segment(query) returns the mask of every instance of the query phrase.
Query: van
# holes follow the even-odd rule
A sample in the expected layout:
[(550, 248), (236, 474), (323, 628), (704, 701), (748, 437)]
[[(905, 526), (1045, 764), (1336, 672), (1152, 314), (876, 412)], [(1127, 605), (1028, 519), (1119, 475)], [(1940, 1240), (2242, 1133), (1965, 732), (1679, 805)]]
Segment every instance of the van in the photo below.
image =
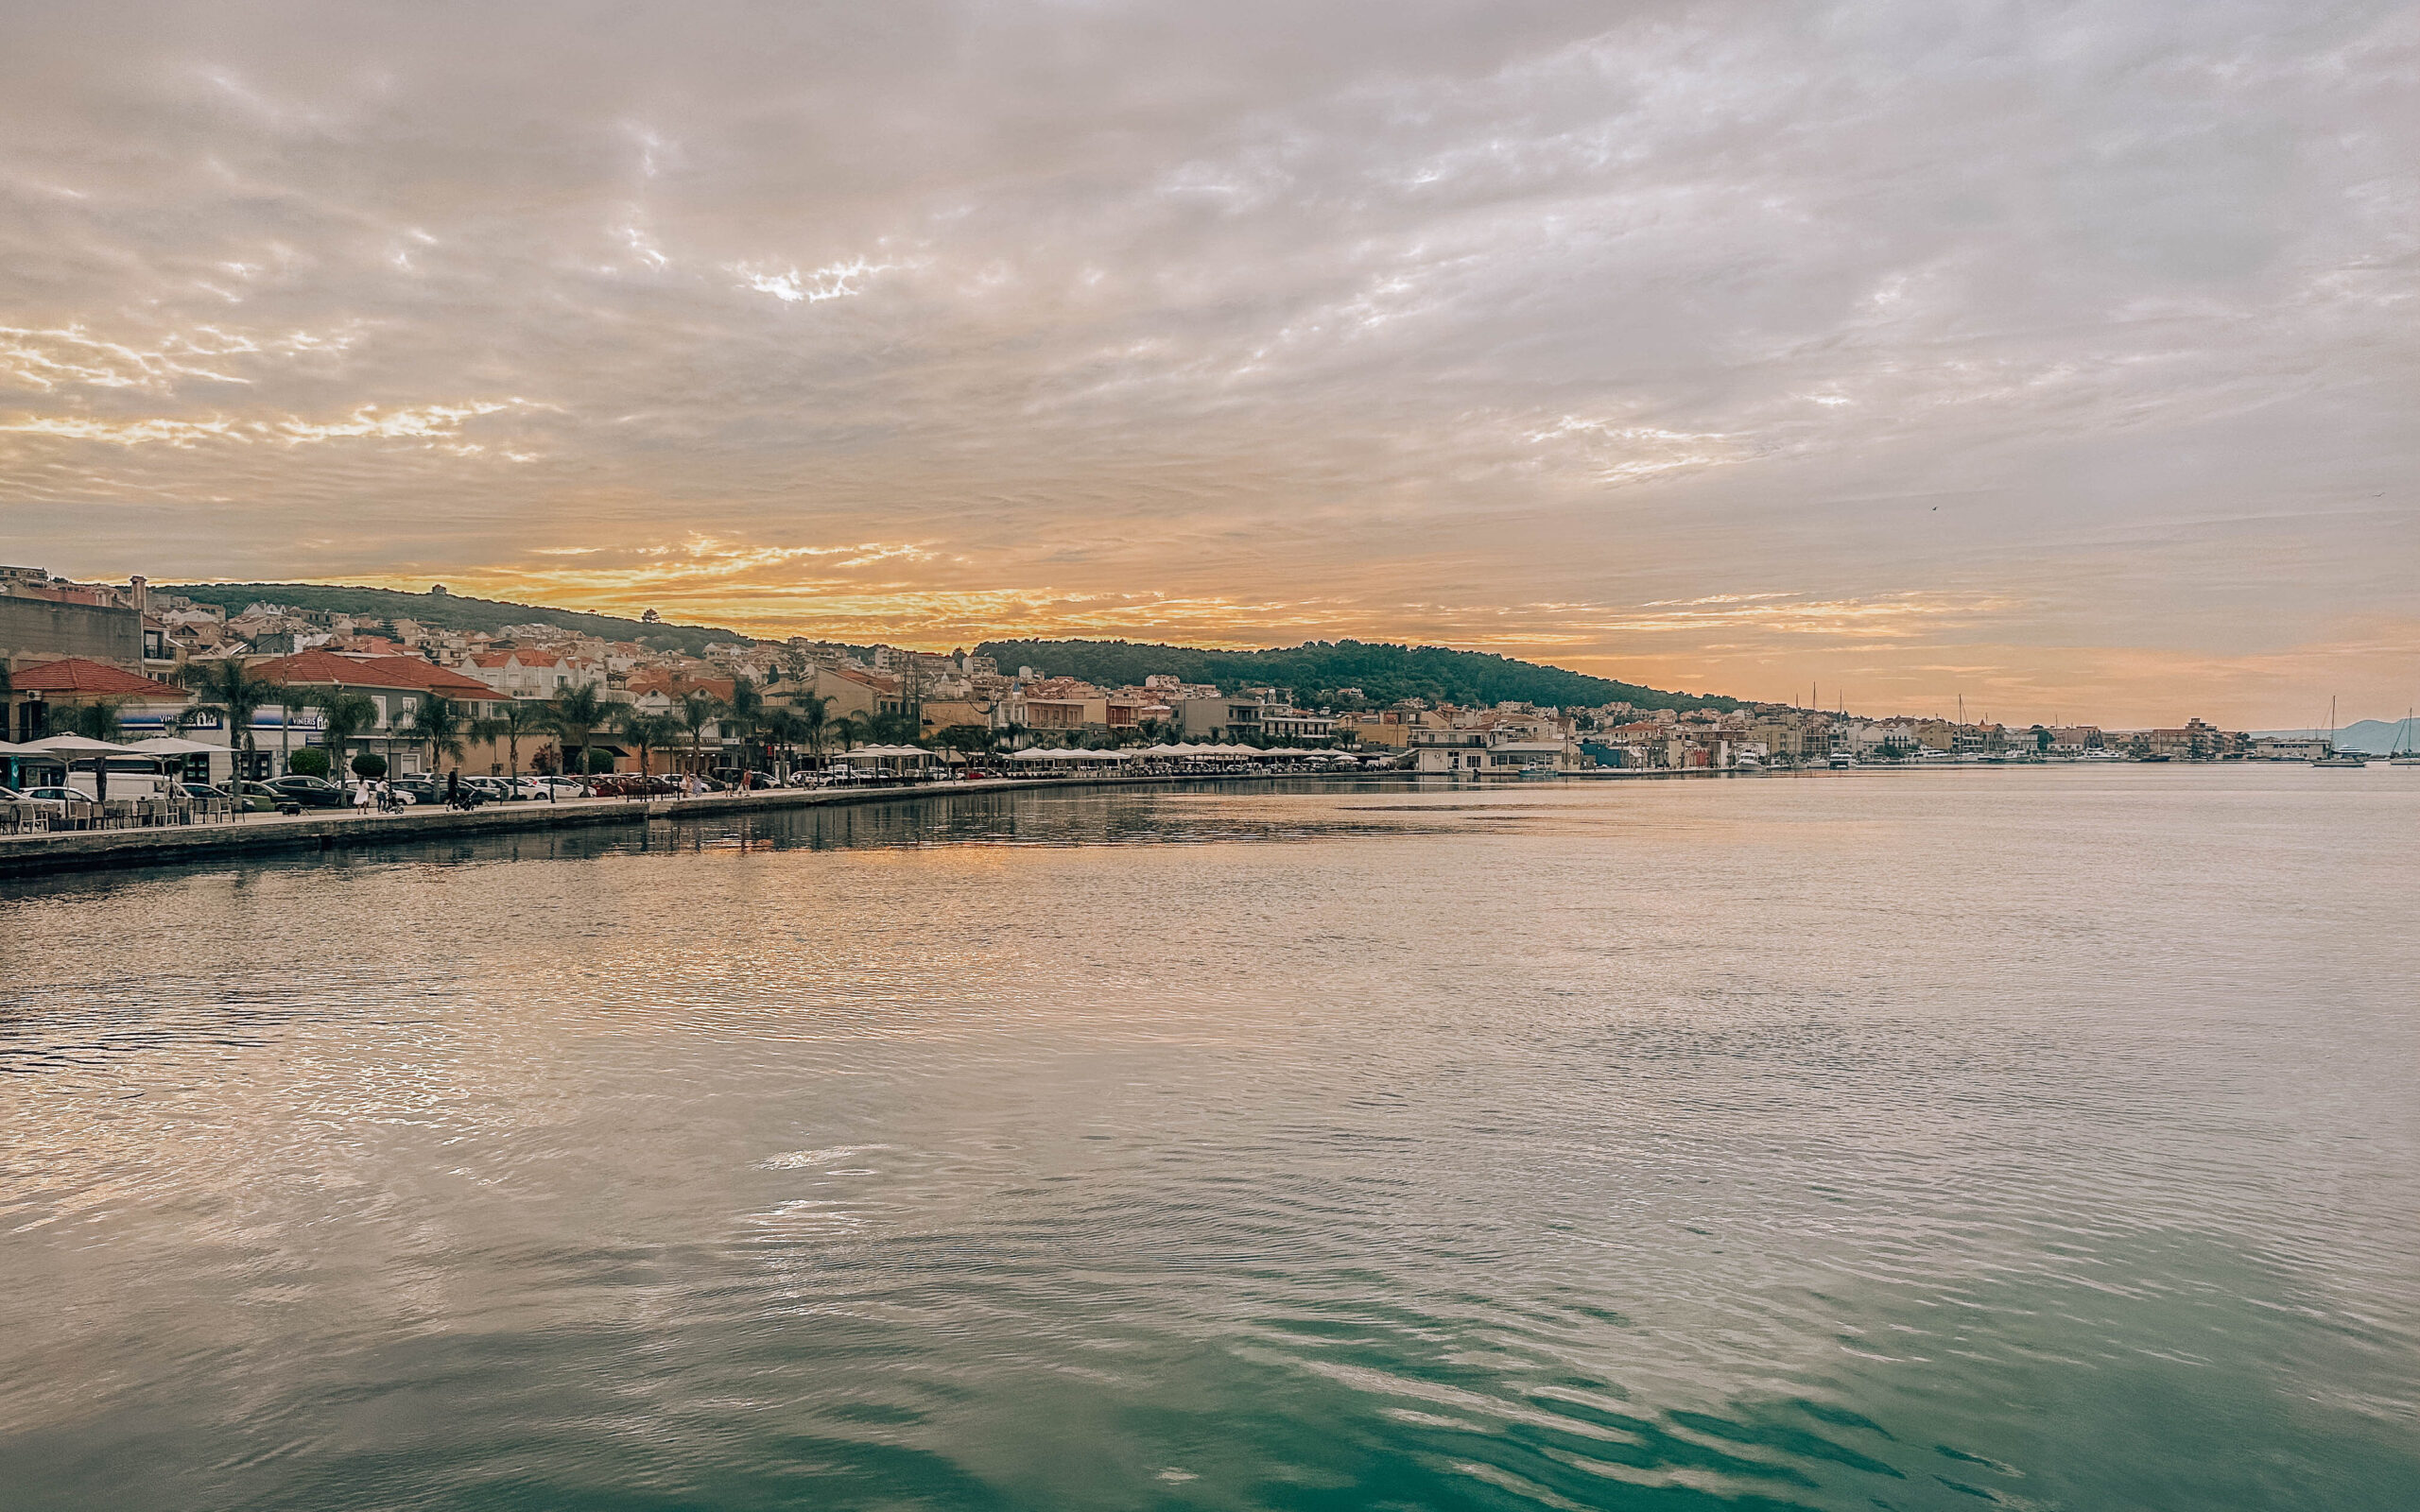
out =
[[(111, 799), (160, 799), (168, 796), (172, 779), (152, 771), (120, 771), (113, 766), (108, 773), (107, 797)], [(64, 785), (95, 799), (100, 796), (96, 773), (89, 767), (76, 766), (69, 770)]]

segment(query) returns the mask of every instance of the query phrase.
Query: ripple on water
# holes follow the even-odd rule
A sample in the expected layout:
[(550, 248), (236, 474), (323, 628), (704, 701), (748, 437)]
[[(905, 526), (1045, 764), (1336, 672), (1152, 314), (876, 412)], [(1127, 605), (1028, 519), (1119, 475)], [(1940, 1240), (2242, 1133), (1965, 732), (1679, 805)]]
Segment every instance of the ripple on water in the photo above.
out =
[(1385, 787), (1065, 795), (814, 812), (783, 818), (89, 880), (0, 896), (12, 954), (0, 1027), (0, 1451), (24, 1507), (2377, 1507), (2419, 1504), (2420, 1143), (2401, 1069), (2415, 1062), (2409, 859), (2368, 841), (2414, 816), (2400, 788), (2313, 789), (2295, 773), (2149, 770), (1432, 793)]

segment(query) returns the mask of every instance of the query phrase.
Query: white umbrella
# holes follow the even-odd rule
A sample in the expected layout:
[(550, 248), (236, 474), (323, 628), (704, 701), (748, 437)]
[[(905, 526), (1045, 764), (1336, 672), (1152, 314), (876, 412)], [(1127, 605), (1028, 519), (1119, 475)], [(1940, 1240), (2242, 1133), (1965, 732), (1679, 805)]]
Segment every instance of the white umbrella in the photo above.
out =
[(224, 746), (208, 744), (164, 735), (136, 742), (125, 747), (128, 751), (157, 755), (219, 754), (227, 749)]
[(53, 755), (114, 755), (128, 753), (129, 747), (70, 734), (52, 737), (33, 743), (25, 748)]
[(1028, 762), (1043, 761), (1052, 759), (1053, 753), (1040, 748), (1028, 748), (1011, 753), (1009, 759), (1013, 761)]

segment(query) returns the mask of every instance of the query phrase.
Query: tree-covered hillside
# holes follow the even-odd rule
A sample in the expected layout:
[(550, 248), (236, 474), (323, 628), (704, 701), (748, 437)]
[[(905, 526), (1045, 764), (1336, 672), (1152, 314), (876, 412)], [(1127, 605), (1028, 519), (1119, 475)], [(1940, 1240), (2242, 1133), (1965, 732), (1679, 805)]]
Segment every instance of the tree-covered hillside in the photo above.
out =
[(391, 620), (402, 616), (439, 628), (493, 633), (511, 625), (550, 624), (571, 631), (695, 654), (713, 642), (752, 644), (752, 638), (727, 628), (645, 623), (638, 620), (447, 593), (407, 593), (365, 587), (277, 583), (221, 583), (192, 585), (157, 585), (159, 591), (225, 607), (233, 615), (253, 602), (266, 601), (300, 609)]
[(1313, 703), (1334, 703), (1337, 690), (1358, 688), (1373, 705), (1411, 697), (1466, 705), (1488, 705), (1508, 700), (1567, 707), (1626, 702), (1644, 708), (1736, 708), (1737, 701), (1727, 697), (1668, 692), (1484, 653), (1347, 641), (1255, 651), (1222, 651), (1119, 641), (1010, 641), (984, 643), (979, 651), (995, 659), (1005, 673), (1026, 664), (1054, 676), (1071, 676), (1109, 687), (1139, 683), (1149, 674), (1165, 673), (1231, 692), (1244, 686), (1273, 685)]

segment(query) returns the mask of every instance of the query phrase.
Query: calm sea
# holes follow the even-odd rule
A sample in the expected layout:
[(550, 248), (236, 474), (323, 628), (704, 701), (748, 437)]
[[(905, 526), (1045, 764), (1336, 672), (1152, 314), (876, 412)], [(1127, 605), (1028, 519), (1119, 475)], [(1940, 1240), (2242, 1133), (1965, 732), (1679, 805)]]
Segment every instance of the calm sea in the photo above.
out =
[(1455, 790), (1380, 784), (1010, 796), (804, 813), (769, 824), (681, 827), (15, 885), (0, 906), (0, 1505), (50, 1508), (1747, 1508), (2394, 1509), (2420, 1505), (2420, 770), (2169, 767), (1911, 773)]

